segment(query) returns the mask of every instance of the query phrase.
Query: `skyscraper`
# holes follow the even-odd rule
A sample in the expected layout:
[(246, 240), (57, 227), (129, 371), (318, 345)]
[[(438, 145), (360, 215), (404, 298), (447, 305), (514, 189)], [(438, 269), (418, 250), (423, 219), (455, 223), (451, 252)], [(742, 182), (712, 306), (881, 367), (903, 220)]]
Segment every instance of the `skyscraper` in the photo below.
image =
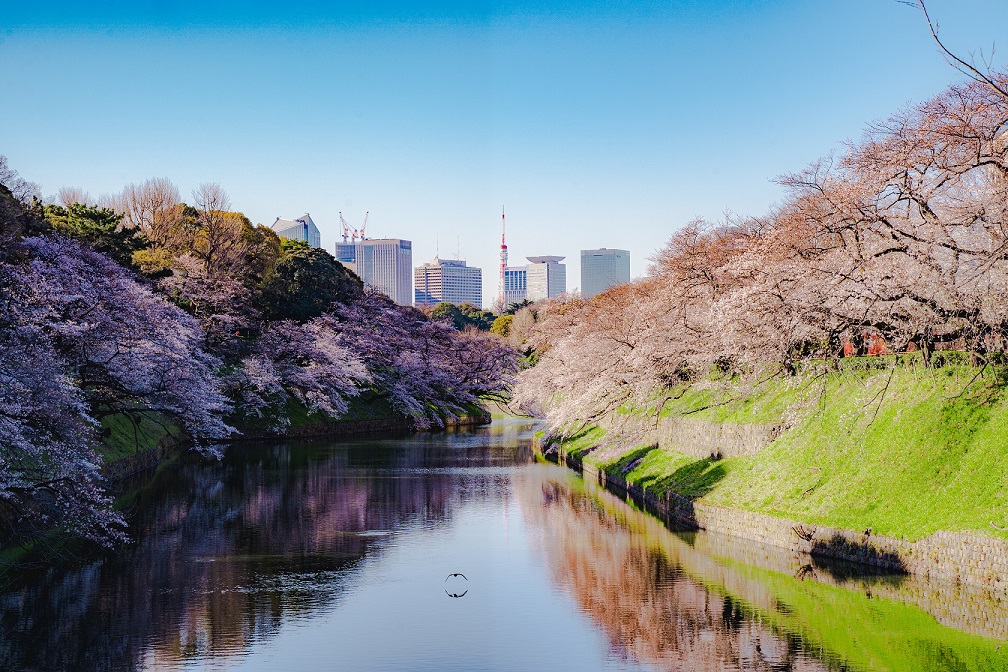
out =
[(269, 227), (280, 236), (287, 239), (296, 240), (307, 243), (310, 247), (317, 248), (321, 247), (320, 240), (320, 232), (308, 213), (306, 213), (302, 216), (293, 220), (284, 219), (277, 217), (276, 221)]
[(529, 262), (527, 269), (527, 298), (532, 301), (548, 298), (554, 298), (566, 292), (566, 266), (560, 262), (566, 257), (562, 256), (536, 256), (527, 258)]
[(436, 258), (431, 262), (414, 268), (415, 306), (432, 305), (445, 301), (456, 304), (469, 303), (481, 309), (482, 295), (482, 272), (479, 268), (467, 266), (465, 260), (448, 260)]
[(412, 281), (412, 241), (397, 239), (365, 239), (349, 242), (336, 243), (336, 258), (354, 271), (367, 286), (383, 293), (401, 305), (412, 305), (413, 298)]
[(589, 250), (581, 250), (581, 293), (584, 299), (589, 299), (601, 293), (612, 286), (630, 281), (630, 252), (626, 250), (601, 248)]

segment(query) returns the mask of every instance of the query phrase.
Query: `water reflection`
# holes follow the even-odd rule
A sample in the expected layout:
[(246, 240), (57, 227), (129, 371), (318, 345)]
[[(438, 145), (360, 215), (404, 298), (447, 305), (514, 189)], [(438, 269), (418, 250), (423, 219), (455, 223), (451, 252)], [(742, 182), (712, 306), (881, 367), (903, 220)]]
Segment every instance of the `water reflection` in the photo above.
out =
[[(491, 438), (486, 435), (436, 435), (324, 445), (278, 446), (236, 446), (220, 464), (189, 458), (126, 501), (136, 542), (121, 560), (98, 562), (78, 571), (51, 571), (34, 576), (0, 598), (0, 669), (77, 670), (125, 670), (151, 668), (157, 662), (239, 654), (251, 643), (273, 637), (284, 622), (307, 618), (334, 606), (363, 558), (387, 545), (390, 532), (415, 527), (434, 529), (448, 524), (455, 509), (476, 498), (502, 498), (508, 486), (505, 466), (528, 461), (528, 435)], [(459, 487), (458, 471), (466, 468), (466, 487)]]
[[(71, 571), (51, 571), (20, 579), (0, 595), (0, 670), (276, 669), (433, 670), (646, 670), (1000, 669), (1007, 665), (996, 638), (1005, 630), (1004, 598), (907, 578), (866, 577), (812, 564), (789, 553), (702, 534), (675, 535), (655, 520), (560, 468), (531, 462), (529, 425), (512, 421), (474, 432), (324, 444), (235, 447), (221, 463), (184, 460), (124, 500), (137, 539), (124, 557)], [(467, 576), (464, 598), (446, 595), (445, 578), (456, 571)]]
[(652, 516), (634, 509), (594, 484), (572, 479), (554, 479), (543, 482), (525, 481), (517, 488), (523, 512), (537, 532), (540, 552), (554, 582), (563, 587), (608, 635), (614, 648), (660, 669), (714, 669), (993, 670), (1008, 669), (1008, 650), (999, 639), (1008, 618), (1004, 595), (907, 576), (859, 575), (853, 566), (825, 566), (788, 551), (701, 533), (673, 534)]
[(521, 479), (516, 490), (531, 529), (537, 530), (542, 554), (553, 579), (577, 599), (581, 609), (595, 620), (608, 636), (612, 646), (624, 656), (663, 669), (716, 670), (821, 670), (829, 669), (808, 652), (797, 636), (780, 636), (732, 598), (711, 590), (673, 563), (644, 536), (633, 533), (599, 505), (600, 492), (594, 498), (570, 481), (537, 482), (533, 479)]

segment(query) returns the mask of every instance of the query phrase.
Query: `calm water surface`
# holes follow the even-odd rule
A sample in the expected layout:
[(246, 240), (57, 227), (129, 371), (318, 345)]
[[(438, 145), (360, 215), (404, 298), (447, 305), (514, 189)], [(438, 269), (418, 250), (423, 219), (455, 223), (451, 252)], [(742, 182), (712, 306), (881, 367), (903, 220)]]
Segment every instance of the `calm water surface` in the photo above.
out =
[(533, 463), (530, 449), (531, 425), (520, 421), (498, 421), (492, 427), (466, 432), (344, 442), (233, 447), (221, 463), (187, 459), (126, 500), (136, 542), (123, 559), (13, 581), (0, 596), (0, 670), (646, 670), (1007, 669), (1001, 641), (1008, 638), (1004, 597), (896, 577), (862, 577), (851, 571), (814, 565), (781, 551), (735, 544), (708, 534), (676, 534), (608, 493), (598, 491), (560, 467)]

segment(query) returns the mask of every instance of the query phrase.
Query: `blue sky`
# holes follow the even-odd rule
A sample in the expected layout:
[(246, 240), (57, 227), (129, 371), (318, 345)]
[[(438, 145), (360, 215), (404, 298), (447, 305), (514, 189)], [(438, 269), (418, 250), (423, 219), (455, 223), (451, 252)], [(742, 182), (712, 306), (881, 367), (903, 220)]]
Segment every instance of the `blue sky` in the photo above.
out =
[[(0, 154), (48, 195), (65, 185), (80, 186), (95, 195), (155, 176), (169, 176), (186, 196), (202, 181), (219, 181), (236, 207), (261, 224), (310, 211), (330, 252), (339, 232), (338, 212), (358, 223), (369, 210), (369, 233), (412, 239), (415, 265), (433, 257), (438, 239), (442, 256), (460, 255), (483, 270), (485, 303), (495, 297), (501, 204), (506, 205), (512, 263), (529, 255), (567, 255), (569, 288), (579, 286), (579, 249), (605, 246), (631, 249), (633, 275), (644, 274), (648, 258), (676, 229), (697, 215), (716, 219), (726, 210), (759, 215), (783, 197), (772, 178), (801, 167), (857, 138), (867, 124), (962, 79), (937, 53), (918, 10), (894, 0), (807, 1), (759, 0), (748, 2), (547, 2), (337, 3), (171, 2), (21, 3), (5, 8), (0, 41)], [(989, 50), (1008, 24), (1008, 3), (1001, 0), (931, 0), (928, 7), (950, 46), (965, 54)]]

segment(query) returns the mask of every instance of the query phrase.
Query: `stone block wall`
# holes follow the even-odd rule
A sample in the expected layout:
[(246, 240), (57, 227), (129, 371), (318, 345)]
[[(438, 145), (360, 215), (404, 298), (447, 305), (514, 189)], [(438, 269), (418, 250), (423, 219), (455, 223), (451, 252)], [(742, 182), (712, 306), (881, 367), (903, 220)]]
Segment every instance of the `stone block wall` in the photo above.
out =
[(678, 416), (665, 417), (657, 420), (630, 416), (620, 416), (606, 421), (603, 425), (609, 434), (621, 436), (621, 440), (637, 444), (656, 445), (660, 448), (674, 450), (695, 457), (706, 457), (716, 455), (723, 457), (751, 455), (768, 445), (781, 433), (780, 425), (715, 423)]
[[(939, 531), (917, 541), (909, 541), (860, 532), (807, 524), (758, 513), (725, 508), (701, 503), (673, 493), (661, 498), (626, 480), (619, 474), (606, 472), (567, 453), (560, 446), (557, 459), (610, 491), (633, 498), (648, 511), (673, 526), (710, 531), (731, 539), (742, 539), (773, 546), (811, 557), (821, 557), (847, 561), (950, 583), (974, 586), (1002, 595), (1008, 594), (1008, 541), (985, 536), (974, 532)], [(541, 447), (537, 441), (535, 449), (541, 453)]]

